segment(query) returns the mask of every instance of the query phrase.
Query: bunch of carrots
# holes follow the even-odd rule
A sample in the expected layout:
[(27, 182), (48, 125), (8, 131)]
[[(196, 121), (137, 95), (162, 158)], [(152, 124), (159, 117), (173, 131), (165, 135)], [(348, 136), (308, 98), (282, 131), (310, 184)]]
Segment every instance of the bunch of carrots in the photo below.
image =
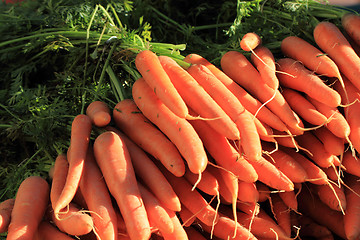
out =
[(135, 64), (141, 76), (132, 86), (132, 99), (121, 100), (112, 111), (104, 101), (94, 101), (87, 107), (86, 113), (77, 115), (72, 122), (70, 145), (67, 152), (58, 156), (50, 174), (51, 182), (37, 176), (30, 176), (22, 182), (15, 197), (0, 204), (0, 232), (7, 232), (7, 240), (46, 239), (127, 239), (136, 240), (159, 239), (173, 240), (180, 239), (289, 239), (300, 238), (331, 239), (338, 238), (354, 240), (360, 238), (360, 165), (358, 158), (360, 149), (360, 16), (347, 13), (342, 20), (343, 30), (329, 22), (320, 22), (314, 29), (315, 46), (295, 36), (284, 38), (281, 47), (284, 57), (275, 59), (270, 50), (262, 45), (261, 37), (255, 33), (248, 33), (241, 40), (241, 50), (251, 53), (250, 59), (239, 51), (230, 51), (224, 54), (219, 68), (197, 54), (187, 55), (181, 65), (170, 57), (157, 55), (150, 50), (143, 50), (136, 55)]

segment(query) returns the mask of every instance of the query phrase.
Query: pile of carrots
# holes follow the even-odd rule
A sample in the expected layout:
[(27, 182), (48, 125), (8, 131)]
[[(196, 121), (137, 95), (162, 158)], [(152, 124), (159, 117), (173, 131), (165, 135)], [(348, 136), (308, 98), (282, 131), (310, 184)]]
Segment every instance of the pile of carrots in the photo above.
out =
[(342, 29), (329, 22), (320, 22), (314, 29), (315, 46), (295, 36), (284, 38), (281, 47), (284, 57), (276, 60), (270, 50), (264, 46), (258, 33), (248, 33), (241, 40), (241, 49), (252, 55), (250, 59), (239, 51), (230, 51), (224, 54), (219, 68), (197, 54), (186, 55), (184, 61), (189, 64), (185, 67), (169, 57), (156, 55), (150, 50), (140, 51), (134, 61), (141, 76), (132, 86), (132, 99), (121, 100), (112, 111), (103, 101), (94, 101), (87, 107), (86, 112), (75, 117), (72, 123), (70, 145), (67, 152), (58, 156), (50, 173), (51, 181), (35, 176), (27, 177), (19, 187), (16, 197), (0, 204), (0, 232), (7, 232), (7, 240), (32, 239), (36, 240), (53, 239), (127, 239), (136, 240), (159, 239), (173, 240), (180, 239), (321, 239), (360, 239), (360, 163), (358, 159), (360, 148), (360, 19), (358, 15), (349, 14), (344, 16)]

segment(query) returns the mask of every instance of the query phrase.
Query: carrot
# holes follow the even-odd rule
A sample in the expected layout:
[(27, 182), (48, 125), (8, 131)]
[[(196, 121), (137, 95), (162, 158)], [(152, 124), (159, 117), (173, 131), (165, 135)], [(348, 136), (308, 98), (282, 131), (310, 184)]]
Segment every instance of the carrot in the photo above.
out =
[(244, 107), (236, 97), (232, 93), (207, 67), (203, 65), (193, 64), (187, 70), (190, 74), (196, 80), (224, 111), (232, 120), (236, 125), (240, 133), (241, 142), (240, 142), (245, 154), (247, 155), (249, 159), (257, 160), (261, 155), (261, 146), (260, 139), (253, 117)]
[(238, 181), (238, 192), (237, 199), (242, 202), (255, 203), (257, 203), (259, 199), (259, 192), (257, 191), (256, 184), (254, 183), (250, 183), (242, 181)]
[[(235, 175), (241, 180), (248, 182), (255, 182), (258, 178), (257, 174), (255, 170), (239, 153), (230, 143), (226, 137), (222, 135), (210, 127), (207, 122), (200, 120), (191, 120), (190, 122), (198, 134), (203, 143), (205, 148), (214, 159), (217, 164), (218, 165), (233, 173)], [(253, 158), (248, 160), (253, 161)]]
[(150, 223), (152, 227), (154, 227), (160, 231), (164, 233), (165, 232), (170, 233), (174, 231), (174, 226), (172, 221), (167, 211), (158, 200), (151, 192), (151, 191), (144, 186), (144, 185), (139, 182), (138, 183), (139, 189), (142, 197), (149, 220)]
[(359, 223), (360, 223), (359, 213), (360, 209), (359, 205), (360, 189), (358, 181), (358, 177), (351, 175), (347, 175), (344, 180), (347, 185), (348, 185), (349, 189), (345, 189), (345, 193), (347, 205), (347, 209), (345, 211), (344, 220), (344, 224), (345, 232), (347, 239), (353, 240), (354, 239), (358, 239), (360, 235), (360, 230), (359, 232), (360, 227)]
[(279, 81), (277, 78), (276, 74), (276, 70), (275, 59), (270, 49), (264, 46), (260, 45), (254, 49), (251, 55), (251, 60), (255, 67), (256, 67), (265, 83), (273, 89), (278, 89), (279, 85)]
[(164, 232), (160, 232), (164, 240), (187, 240), (188, 238), (187, 234), (179, 219), (175, 213), (170, 211), (168, 213), (172, 221), (174, 227), (174, 231), (170, 232), (172, 233)]
[(50, 199), (53, 209), (59, 197), (65, 184), (68, 172), (69, 164), (67, 160), (67, 158), (65, 154), (59, 154), (56, 158), (53, 167), (53, 174), (50, 191)]
[(192, 225), (192, 224), (196, 222), (196, 216), (184, 206), (183, 205), (181, 209), (178, 213), (181, 220), (183, 226), (188, 227)]
[(178, 196), (182, 204), (195, 216), (202, 222), (207, 225), (211, 226), (215, 222), (217, 221), (218, 217), (217, 213), (197, 190), (192, 188), (192, 186), (186, 179), (181, 177), (177, 177), (171, 174), (165, 169), (161, 165), (159, 167), (162, 171), (169, 182), (172, 186), (175, 192)]
[(94, 146), (94, 153), (96, 161), (100, 168), (104, 176), (105, 181), (111, 194), (115, 199), (124, 218), (128, 233), (131, 239), (149, 239), (150, 235), (150, 226), (145, 208), (140, 193), (128, 150), (123, 140), (115, 132), (108, 131), (101, 134), (95, 139)]
[(264, 158), (261, 158), (259, 161), (249, 162), (254, 168), (256, 171), (258, 175), (258, 180), (262, 182), (270, 187), (277, 189), (277, 190), (292, 191), (294, 190), (294, 183), (282, 172), (278, 169), (274, 165)]
[(196, 185), (197, 188), (203, 192), (210, 195), (214, 196), (219, 194), (219, 185), (217, 179), (213, 174), (209, 172), (207, 167), (207, 169), (201, 174), (201, 181), (198, 182), (199, 177), (198, 174), (195, 174), (190, 171), (186, 171), (184, 175), (185, 178), (194, 186)]
[(328, 184), (322, 185), (311, 185), (312, 187), (319, 197), (319, 199), (332, 209), (338, 211), (340, 211), (344, 213), (344, 211), (346, 208), (347, 204), (344, 189), (343, 187), (340, 187), (333, 183), (329, 182)]
[(46, 240), (50, 239), (55, 240), (73, 240), (73, 238), (66, 234), (62, 232), (54, 226), (49, 222), (45, 221), (41, 221), (35, 234), (34, 239), (35, 240)]
[(255, 49), (260, 45), (261, 45), (262, 41), (260, 36), (254, 32), (251, 32), (247, 33), (241, 38), (240, 42), (240, 46), (242, 50), (247, 51), (251, 51)]
[(343, 215), (341, 212), (333, 210), (324, 203), (315, 195), (310, 193), (310, 192), (305, 186), (298, 196), (299, 201), (299, 211), (312, 219), (317, 223), (324, 226), (334, 233), (340, 237), (344, 239), (346, 238), (343, 224), (338, 224), (343, 222)]
[(235, 183), (235, 181), (237, 185), (237, 182), (232, 173), (225, 170), (212, 165), (209, 165), (206, 170), (216, 177), (217, 181), (219, 185), (219, 190), (220, 200), (226, 204), (233, 204), (237, 197), (237, 193), (235, 196), (235, 192), (237, 192), (237, 187), (238, 187)]
[(238, 210), (247, 214), (254, 215), (254, 216), (258, 214), (260, 210), (260, 206), (259, 201), (255, 203), (243, 202), (239, 202), (238, 200), (237, 205), (237, 210)]
[(331, 154), (338, 156), (342, 154), (343, 153), (345, 148), (344, 143), (344, 139), (342, 139), (336, 136), (325, 127), (321, 127), (312, 132), (314, 133), (314, 135), (323, 143), (325, 150)]
[(360, 161), (357, 155), (355, 156), (349, 151), (347, 151), (343, 153), (342, 164), (345, 169), (346, 172), (353, 175), (360, 177)]
[(282, 92), (282, 94), (289, 105), (299, 116), (300, 117), (307, 122), (316, 126), (318, 126), (322, 125), (326, 123), (328, 119), (321, 113), (316, 109), (314, 105), (303, 96), (299, 91), (288, 88), (284, 88)]
[(269, 199), (271, 190), (270, 191), (270, 187), (259, 181), (257, 181), (256, 183), (255, 181), (257, 192), (258, 190), (259, 196), (258, 201), (259, 203), (267, 201)]
[(174, 114), (160, 101), (142, 78), (139, 78), (133, 85), (132, 90), (134, 101), (145, 116), (159, 128), (175, 145), (184, 158), (192, 172), (198, 174), (204, 171), (207, 165), (208, 160), (202, 143), (198, 135), (192, 126), (186, 119), (180, 118)]
[(184, 101), (174, 86), (169, 77), (162, 67), (158, 58), (156, 54), (149, 50), (145, 50), (138, 53), (135, 59), (136, 68), (153, 91), (160, 100), (176, 115), (182, 118), (188, 117), (188, 110), (186, 105)]
[(303, 215), (302, 216), (298, 216), (299, 226), (298, 226), (300, 229), (299, 233), (300, 237), (309, 237), (321, 240), (334, 240), (334, 237), (332, 232), (326, 227), (317, 223), (311, 218), (307, 216)]
[(61, 193), (56, 202), (53, 204), (53, 209), (57, 218), (61, 212), (71, 201), (74, 197), (78, 188), (80, 180), (83, 170), (91, 133), (92, 126), (90, 118), (86, 115), (80, 114), (73, 119), (71, 128), (70, 145), (68, 161), (69, 161), (69, 167), (67, 176), (65, 184)]
[(298, 117), (292, 110), (278, 90), (274, 90), (264, 83), (259, 73), (256, 69), (247, 59), (244, 55), (239, 52), (233, 51), (229, 51), (223, 55), (221, 59), (221, 66), (224, 72), (231, 78), (241, 86), (248, 90), (255, 97), (264, 104), (275, 114), (288, 126), (292, 128), (297, 131), (296, 134), (300, 134), (304, 131), (300, 126), (301, 121)]
[(207, 60), (199, 55), (195, 54), (190, 54), (185, 57), (184, 61), (194, 64), (201, 64), (205, 66), (226, 86), (239, 100), (247, 110), (262, 122), (270, 126), (271, 128), (286, 132), (288, 130), (284, 123), (280, 120), (278, 116), (271, 112), (267, 107), (262, 105), (262, 103), (251, 95), (244, 89), (222, 71)]
[(117, 222), (116, 215), (111, 198), (110, 194), (102, 174), (98, 166), (94, 157), (93, 149), (92, 147), (88, 149), (88, 153), (84, 167), (84, 171), (79, 186), (87, 206), (92, 218), (94, 228), (98, 236), (101, 240), (114, 239), (117, 234)]
[(154, 163), (150, 156), (146, 154), (143, 150), (124, 134), (115, 128), (108, 128), (106, 129), (111, 130), (120, 136), (124, 141), (126, 145), (130, 155), (135, 173), (139, 179), (144, 183), (164, 206), (174, 211), (180, 211), (181, 207), (181, 204), (179, 199), (173, 190), (171, 186), (162, 173)]
[(193, 227), (186, 227), (184, 228), (188, 236), (189, 240), (206, 240), (206, 238), (197, 230)]
[(341, 73), (342, 73), (360, 90), (360, 81), (358, 77), (360, 74), (360, 58), (355, 52), (351, 46), (338, 27), (334, 24), (326, 21), (321, 21), (323, 22), (318, 23), (314, 29), (313, 34), (316, 43), (324, 52), (328, 54), (338, 67)]
[[(263, 157), (273, 164), (293, 182), (296, 183), (300, 183), (305, 182), (308, 177), (306, 172), (302, 165), (297, 162), (292, 156), (288, 154), (284, 151), (280, 149), (279, 149), (275, 151), (268, 155), (266, 155)], [(263, 144), (263, 148), (264, 150), (269, 152), (273, 150), (270, 144), (264, 142)]]
[(185, 164), (177, 148), (159, 129), (150, 122), (139, 109), (132, 99), (126, 99), (117, 103), (113, 111), (113, 118), (117, 128), (124, 132), (129, 138), (147, 152), (162, 162), (165, 167), (176, 176), (182, 176), (185, 171)]
[[(341, 103), (341, 96), (334, 90), (328, 86), (316, 75), (311, 71), (305, 68), (305, 67), (302, 63), (290, 58), (282, 58), (277, 61), (277, 66), (279, 71), (282, 71), (277, 75), (281, 85), (288, 88), (302, 92), (316, 100), (332, 107), (338, 107)], [(281, 73), (283, 72), (288, 74)]]
[(165, 56), (159, 56), (159, 59), (163, 67), (169, 76), (172, 82), (187, 105), (190, 108), (198, 114), (203, 118), (208, 119), (209, 124), (228, 138), (234, 140), (239, 139), (240, 135), (239, 131), (236, 125), (226, 113), (201, 85), (184, 69), (174, 60), (169, 57)]
[(11, 213), (14, 205), (15, 199), (11, 198), (5, 200), (0, 203), (0, 233), (3, 233), (7, 231), (10, 223), (11, 217)]
[(356, 44), (360, 45), (360, 16), (356, 14), (350, 13), (343, 15), (341, 21), (343, 27), (346, 32), (356, 43)]
[(279, 226), (283, 229), (285, 234), (289, 237), (291, 237), (291, 228), (290, 211), (287, 206), (283, 201), (281, 197), (277, 194), (272, 194), (270, 199), (271, 199), (273, 214), (274, 212), (274, 217)]
[(37, 176), (31, 176), (26, 178), (21, 183), (17, 191), (13, 208), (11, 215), (11, 220), (8, 229), (7, 238), (5, 239), (12, 240), (19, 239), (28, 240), (26, 239), (32, 240), (43, 217), (47, 208), (49, 200), (49, 185), (46, 180), (41, 177)]
[(287, 191), (283, 192), (279, 192), (278, 194), (281, 199), (284, 203), (290, 210), (297, 211), (298, 209), (298, 205), (297, 196), (295, 192), (296, 191)]
[(110, 122), (111, 120), (110, 109), (106, 103), (102, 101), (93, 101), (87, 106), (86, 111), (86, 116), (87, 114), (90, 118), (93, 124), (98, 127), (102, 127), (107, 126)]

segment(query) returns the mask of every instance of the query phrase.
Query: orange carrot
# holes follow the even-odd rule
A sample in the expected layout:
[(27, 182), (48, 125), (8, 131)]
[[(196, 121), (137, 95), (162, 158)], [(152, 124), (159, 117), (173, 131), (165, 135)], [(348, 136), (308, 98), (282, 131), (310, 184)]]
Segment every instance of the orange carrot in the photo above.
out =
[(344, 143), (344, 139), (342, 139), (336, 136), (325, 127), (321, 127), (312, 132), (314, 133), (314, 135), (323, 143), (325, 150), (331, 154), (338, 156), (342, 154), (343, 153), (345, 148)]
[[(277, 75), (281, 85), (285, 87), (293, 89), (298, 91), (303, 92), (307, 95), (316, 100), (332, 107), (336, 107), (340, 105), (341, 101), (341, 96), (334, 90), (328, 86), (316, 75), (311, 71), (305, 68), (305, 67), (302, 63), (290, 58), (282, 58), (277, 61), (277, 66), (279, 71), (282, 71)], [(288, 74), (281, 73), (283, 72)]]
[(10, 223), (11, 217), (11, 213), (14, 205), (15, 199), (11, 198), (5, 200), (0, 203), (0, 233), (3, 233), (7, 231)]
[(283, 229), (285, 234), (289, 237), (291, 237), (291, 228), (290, 211), (287, 206), (283, 201), (278, 194), (272, 194), (271, 196), (272, 208), (274, 215), (274, 217), (279, 226)]
[(360, 45), (360, 16), (356, 14), (350, 13), (343, 15), (341, 21), (342, 19), (342, 25), (347, 34), (353, 39), (356, 44)]
[(349, 43), (340, 30), (335, 24), (325, 21), (318, 23), (314, 29), (313, 33), (316, 44), (335, 62), (341, 72), (360, 90), (360, 81), (358, 76), (360, 75), (360, 58), (355, 52)]
[(95, 158), (104, 176), (105, 181), (111, 194), (115, 199), (124, 219), (128, 233), (131, 239), (149, 239), (150, 235), (150, 226), (144, 205), (140, 193), (128, 150), (124, 142), (115, 132), (108, 131), (101, 134), (95, 139), (94, 146), (94, 152)]
[(171, 186), (164, 176), (158, 168), (146, 153), (137, 145), (126, 136), (126, 135), (114, 128), (106, 128), (112, 131), (119, 135), (124, 141), (126, 145), (130, 155), (135, 173), (139, 179), (144, 183), (164, 206), (174, 211), (180, 211), (181, 205), (179, 199), (173, 190)]
[(318, 126), (322, 125), (327, 122), (328, 119), (313, 106), (313, 104), (309, 101), (298, 91), (288, 88), (284, 88), (282, 92), (282, 94), (290, 106), (299, 116), (300, 117), (307, 122), (316, 126)]
[(244, 89), (222, 71), (207, 60), (199, 55), (195, 54), (190, 54), (185, 57), (184, 61), (194, 64), (201, 64), (205, 66), (226, 86), (239, 100), (247, 110), (262, 122), (270, 126), (271, 128), (286, 132), (288, 130), (284, 123), (280, 120), (278, 116), (271, 112), (267, 107), (262, 105), (262, 103), (251, 95)]
[(93, 101), (87, 106), (86, 111), (86, 116), (87, 114), (90, 118), (93, 124), (98, 127), (102, 127), (106, 126), (110, 123), (111, 119), (110, 110), (108, 106), (105, 102), (101, 101)]
[(258, 190), (259, 196), (258, 202), (264, 202), (268, 200), (270, 196), (271, 191), (270, 188), (270, 187), (259, 181), (257, 181), (256, 183), (255, 181), (257, 192)]
[(88, 153), (84, 167), (84, 171), (79, 186), (87, 206), (87, 208), (90, 212), (95, 230), (101, 240), (114, 239), (117, 234), (117, 224), (116, 213), (114, 209), (110, 194), (102, 174), (98, 166), (94, 157), (92, 146), (88, 151)]
[(49, 222), (45, 221), (42, 221), (39, 225), (37, 230), (35, 234), (34, 240), (46, 240), (50, 239), (55, 240), (73, 240), (73, 238), (66, 234), (62, 232)]
[(240, 135), (239, 131), (236, 125), (226, 113), (201, 85), (184, 69), (174, 60), (169, 57), (165, 56), (160, 56), (159, 59), (163, 67), (169, 76), (172, 82), (187, 105), (190, 108), (198, 114), (202, 118), (208, 119), (209, 124), (230, 139), (235, 140), (239, 139)]
[(342, 164), (345, 169), (346, 172), (353, 175), (360, 177), (360, 161), (358, 155), (353, 156), (353, 154), (349, 151), (347, 151), (343, 153)]
[(267, 47), (263, 46), (257, 46), (253, 51), (251, 55), (251, 60), (254, 65), (260, 73), (261, 77), (265, 82), (268, 85), (273, 89), (278, 89), (279, 85), (279, 81), (277, 78), (276, 74), (276, 70), (275, 59), (271, 51)]
[(260, 138), (258, 133), (256, 127), (253, 116), (246, 110), (240, 102), (224, 84), (213, 74), (211, 72), (207, 67), (203, 65), (193, 64), (187, 70), (191, 75), (196, 80), (224, 111), (235, 123), (240, 133), (241, 142), (240, 142), (245, 154), (246, 154), (249, 159), (257, 160), (261, 155), (261, 149)]
[(179, 216), (182, 221), (182, 225), (186, 227), (188, 227), (195, 223), (196, 219), (197, 219), (195, 215), (184, 206), (182, 206), (181, 210), (177, 213), (179, 213)]
[[(229, 142), (227, 138), (210, 127), (205, 121), (199, 120), (191, 120), (190, 122), (198, 134), (203, 143), (205, 148), (214, 159), (217, 164), (222, 167), (236, 175), (239, 179), (248, 182), (255, 182), (257, 179), (257, 174), (255, 170), (239, 153)], [(253, 162), (253, 159), (249, 160)]]
[(279, 192), (278, 194), (279, 196), (287, 207), (292, 210), (297, 211), (298, 207), (298, 203), (297, 198), (295, 191), (286, 191), (284, 192)]
[(132, 91), (134, 100), (136, 104), (146, 117), (152, 122), (173, 142), (188, 164), (190, 170), (194, 173), (198, 174), (204, 171), (208, 161), (202, 142), (194, 129), (186, 119), (178, 117), (173, 113), (160, 101), (142, 78), (140, 78), (133, 84)]
[(61, 193), (57, 200), (53, 206), (54, 213), (58, 217), (59, 213), (69, 204), (74, 197), (78, 188), (83, 169), (91, 134), (92, 126), (90, 118), (86, 115), (82, 114), (78, 114), (73, 120), (71, 128), (70, 145), (68, 161), (69, 161), (69, 167), (67, 176), (65, 184)]
[(113, 118), (117, 128), (124, 132), (129, 138), (147, 152), (162, 162), (165, 167), (176, 176), (182, 176), (185, 171), (185, 164), (177, 148), (159, 129), (150, 122), (138, 108), (133, 100), (129, 99), (125, 99), (117, 103), (113, 111)]
[(303, 215), (302, 216), (298, 216), (299, 225), (300, 229), (299, 233), (300, 237), (309, 237), (321, 240), (334, 240), (334, 236), (332, 232), (326, 227), (317, 223), (311, 218), (307, 216)]
[(28, 240), (32, 240), (43, 217), (47, 208), (49, 200), (49, 185), (46, 180), (41, 177), (37, 176), (31, 176), (23, 180), (19, 187), (17, 191), (13, 208), (11, 215), (11, 219), (6, 239), (11, 240), (19, 239)]
[(174, 227), (174, 231), (170, 233), (166, 232), (160, 232), (164, 240), (187, 240), (188, 238), (188, 237), (185, 230), (176, 214), (174, 212), (168, 211), (169, 216), (170, 216)]
[(194, 187), (196, 183), (197, 188), (203, 192), (212, 196), (220, 194), (219, 193), (219, 185), (217, 179), (213, 174), (209, 172), (207, 167), (207, 169), (201, 174), (201, 181), (198, 182), (199, 177), (198, 174), (195, 174), (190, 171), (186, 171), (184, 175), (184, 176)]
[(188, 236), (189, 240), (206, 240), (206, 238), (197, 230), (193, 227), (186, 227), (184, 228)]
[(256, 69), (247, 59), (244, 55), (239, 52), (235, 51), (229, 51), (223, 55), (221, 59), (221, 66), (224, 72), (231, 78), (241, 86), (248, 90), (252, 94), (260, 101), (264, 104), (283, 121), (287, 125), (295, 130), (297, 130), (296, 134), (300, 134), (304, 131), (300, 127), (301, 122), (298, 117), (292, 110), (278, 90), (274, 90), (264, 83), (259, 73)]
[(257, 191), (256, 184), (254, 183), (250, 183), (242, 181), (238, 181), (238, 192), (237, 199), (242, 202), (255, 203), (257, 203), (259, 199), (259, 192)]
[(260, 36), (254, 32), (248, 32), (250, 33), (246, 33), (241, 39), (240, 42), (240, 46), (242, 50), (247, 51), (251, 51), (253, 50), (260, 45), (262, 41)]
[(333, 183), (329, 182), (328, 184), (322, 185), (311, 185), (311, 189), (314, 189), (314, 191), (318, 196), (320, 200), (332, 209), (336, 211), (340, 211), (344, 213), (344, 211), (346, 208), (347, 204), (344, 189), (342, 186), (340, 187)]
[(344, 180), (347, 185), (348, 185), (349, 189), (345, 189), (345, 193), (347, 205), (347, 207), (345, 211), (344, 220), (344, 224), (345, 232), (347, 239), (353, 240), (354, 239), (358, 239), (360, 235), (360, 225), (359, 210), (360, 212), (359, 202), (360, 186), (358, 181), (358, 177), (356, 177), (352, 175), (347, 175)]
[(149, 50), (144, 50), (137, 54), (135, 61), (136, 66), (138, 70), (147, 83), (156, 95), (173, 113), (182, 118), (188, 117), (188, 111), (187, 106), (170, 80), (169, 76), (166, 73), (160, 63), (158, 58), (156, 54)]

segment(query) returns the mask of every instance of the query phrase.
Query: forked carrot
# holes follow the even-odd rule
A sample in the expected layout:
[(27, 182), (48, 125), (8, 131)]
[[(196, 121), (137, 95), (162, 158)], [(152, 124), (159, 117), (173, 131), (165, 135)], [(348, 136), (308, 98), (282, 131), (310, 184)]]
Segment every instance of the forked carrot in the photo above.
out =
[(358, 177), (357, 177), (353, 175), (347, 175), (344, 180), (347, 185), (350, 189), (345, 189), (345, 193), (347, 205), (347, 207), (345, 211), (344, 220), (344, 225), (346, 238), (351, 240), (358, 239), (360, 235), (360, 217), (359, 219), (360, 213), (359, 201), (360, 195), (360, 186), (358, 181)]
[(255, 49), (260, 45), (261, 45), (262, 41), (260, 36), (257, 33), (253, 32), (248, 32), (250, 33), (246, 33), (241, 39), (240, 42), (240, 46), (242, 50), (247, 51), (251, 51)]
[(159, 59), (163, 67), (169, 76), (172, 82), (187, 105), (190, 108), (198, 114), (200, 118), (208, 119), (209, 124), (228, 138), (234, 140), (239, 139), (240, 135), (239, 131), (236, 125), (220, 106), (198, 82), (183, 68), (174, 60), (172, 58), (165, 56), (159, 56)]
[(47, 208), (49, 200), (49, 185), (45, 179), (39, 176), (31, 176), (26, 178), (21, 183), (17, 191), (13, 208), (11, 215), (11, 219), (9, 227), (8, 226), (7, 240), (16, 240), (20, 239), (27, 240), (32, 240), (43, 217)]
[(188, 111), (187, 106), (170, 80), (169, 76), (166, 73), (161, 65), (157, 56), (155, 53), (149, 50), (145, 50), (138, 53), (135, 59), (136, 67), (142, 76), (150, 87), (154, 92), (164, 103), (167, 107), (179, 117), (184, 118), (188, 116)]
[(71, 129), (70, 143), (70, 147), (68, 153), (69, 168), (65, 184), (61, 193), (57, 200), (53, 205), (53, 209), (57, 218), (61, 212), (71, 201), (74, 197), (78, 188), (83, 170), (90, 139), (91, 132), (92, 128), (92, 124), (90, 119), (87, 115), (79, 114), (73, 119)]
[(169, 110), (156, 96), (151, 89), (141, 77), (133, 85), (132, 92), (135, 103), (145, 116), (152, 122), (173, 142), (188, 164), (190, 170), (194, 173), (198, 174), (204, 171), (207, 165), (208, 160), (202, 143), (197, 133), (187, 120), (179, 117)]
[(90, 118), (93, 124), (98, 127), (103, 127), (109, 124), (111, 120), (110, 109), (106, 103), (98, 100), (99, 101), (94, 101), (89, 104), (86, 109), (86, 116), (87, 114)]
[(300, 62), (290, 58), (282, 58), (277, 61), (277, 66), (279, 71), (277, 75), (280, 83), (282, 86), (302, 92), (306, 94), (312, 98), (316, 100), (332, 107), (338, 107), (341, 103), (341, 97), (339, 93), (325, 84), (318, 76), (311, 71), (305, 68), (305, 66)]
[(352, 13), (347, 13), (349, 14), (344, 14), (342, 17), (341, 22), (344, 29), (351, 38), (352, 39), (356, 42), (356, 44), (360, 45), (360, 16), (356, 14)]
[(142, 240), (149, 239), (151, 233), (150, 226), (145, 208), (137, 185), (137, 181), (131, 161), (130, 155), (124, 142), (115, 132), (107, 131), (101, 134), (95, 139), (94, 146), (94, 152), (95, 158), (104, 176), (105, 181), (111, 194), (115, 199), (124, 219), (129, 236), (133, 239)]
[(313, 33), (314, 38), (316, 43), (324, 52), (328, 54), (331, 59), (335, 62), (341, 72), (360, 90), (360, 81), (358, 76), (360, 75), (360, 57), (356, 53), (339, 28), (335, 24), (326, 21), (322, 21), (315, 26)]
[(15, 200), (14, 198), (10, 198), (5, 200), (0, 203), (0, 233), (3, 233), (7, 231), (10, 223), (11, 218), (11, 214), (14, 204)]
[(126, 99), (117, 103), (113, 111), (113, 118), (117, 128), (127, 135), (130, 139), (138, 145), (144, 150), (163, 163), (166, 168), (176, 176), (182, 176), (185, 171), (185, 164), (177, 148), (156, 126), (152, 124), (148, 118), (146, 118), (136, 105), (132, 99)]

